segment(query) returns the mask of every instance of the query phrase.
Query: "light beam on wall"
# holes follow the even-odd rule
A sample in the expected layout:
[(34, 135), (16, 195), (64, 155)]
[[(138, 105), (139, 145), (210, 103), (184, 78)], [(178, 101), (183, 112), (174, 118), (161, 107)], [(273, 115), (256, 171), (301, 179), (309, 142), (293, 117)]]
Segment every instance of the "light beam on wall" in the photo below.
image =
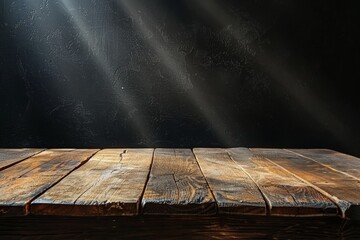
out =
[[(61, 0), (65, 11), (72, 21), (76, 30), (78, 31), (81, 38), (83, 44), (88, 47), (91, 53), (94, 58), (94, 61), (97, 65), (106, 78), (110, 87), (113, 91), (112, 95), (116, 97), (116, 103), (121, 108), (125, 110), (125, 112), (129, 113), (135, 110), (140, 111), (136, 103), (134, 98), (130, 98), (126, 91), (126, 90), (119, 92), (115, 91), (114, 86), (114, 79), (116, 71), (116, 66), (109, 61), (107, 56), (98, 48), (94, 40), (96, 36), (91, 29), (81, 17), (73, 3), (75, 1), (67, 0)], [(132, 120), (133, 128), (139, 133), (143, 140), (150, 140), (153, 135), (150, 130), (146, 121), (139, 116), (137, 117), (133, 117)]]
[[(205, 118), (207, 122), (212, 128), (212, 129), (220, 141), (224, 144), (229, 145), (231, 142), (230, 136), (228, 135), (226, 123), (221, 119), (219, 115), (208, 103), (205, 97), (201, 91), (195, 87), (192, 87), (191, 80), (187, 71), (186, 66), (181, 59), (184, 57), (170, 50), (154, 33), (150, 37), (146, 37), (153, 31), (151, 27), (155, 26), (152, 15), (142, 9), (141, 15), (137, 11), (138, 7), (134, 1), (124, 0), (118, 0), (117, 2), (119, 7), (127, 12), (128, 16), (132, 18), (136, 28), (142, 35), (142, 37), (159, 57), (162, 65), (171, 73), (173, 77), (171, 82), (176, 89), (183, 90), (190, 90), (190, 99)], [(183, 84), (185, 80), (186, 84)]]

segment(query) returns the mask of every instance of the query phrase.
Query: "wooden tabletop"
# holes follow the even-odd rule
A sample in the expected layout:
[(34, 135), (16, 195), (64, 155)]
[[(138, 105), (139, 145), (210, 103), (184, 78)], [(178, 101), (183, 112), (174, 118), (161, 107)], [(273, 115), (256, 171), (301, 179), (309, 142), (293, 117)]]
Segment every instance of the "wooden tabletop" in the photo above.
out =
[(332, 216), (337, 215), (344, 218), (360, 219), (360, 159), (349, 155), (326, 149), (296, 149), (196, 148), (189, 149), (0, 149), (0, 216), (39, 215), (66, 216), (113, 216), (154, 215), (233, 215), (310, 216)]

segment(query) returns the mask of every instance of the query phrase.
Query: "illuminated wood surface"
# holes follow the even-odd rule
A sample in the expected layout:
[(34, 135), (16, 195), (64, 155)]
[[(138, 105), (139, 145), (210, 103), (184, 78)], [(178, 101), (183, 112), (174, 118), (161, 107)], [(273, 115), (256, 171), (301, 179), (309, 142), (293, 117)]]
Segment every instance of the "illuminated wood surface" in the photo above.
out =
[(216, 210), (215, 201), (193, 154), (190, 149), (156, 149), (154, 155), (153, 163), (148, 183), (142, 201), (143, 209), (145, 214), (215, 214)]
[(200, 166), (206, 178), (218, 204), (219, 213), (255, 215), (266, 215), (266, 204), (259, 189), (249, 176), (235, 163), (223, 149), (209, 149), (199, 148), (193, 150), (196, 156)]
[(297, 216), (320, 215), (331, 215), (337, 212), (337, 208), (335, 204), (308, 184), (289, 174), (284, 170), (266, 159), (253, 153), (248, 148), (237, 148), (233, 149), (228, 149), (227, 151), (231, 157), (253, 180), (258, 186), (267, 202), (269, 214), (274, 215), (292, 215)]
[(42, 151), (42, 149), (0, 149), (0, 170), (4, 169), (11, 166), (12, 165), (17, 163)]
[(42, 152), (36, 155), (10, 167), (4, 170), (0, 171), (0, 213), (4, 215), (11, 215), (28, 214), (30, 203), (38, 196), (46, 191), (62, 179), (73, 170), (78, 167), (90, 158), (97, 150), (93, 150), (57, 149), (51, 149)]
[(47, 215), (84, 216), (134, 215), (138, 214), (140, 201), (146, 182), (150, 168), (153, 154), (153, 149), (104, 149), (95, 154), (87, 163), (79, 168), (53, 187), (37, 198), (31, 205), (31, 210), (32, 214)]
[(357, 179), (360, 179), (360, 159), (355, 157), (334, 151), (326, 149), (291, 149), (289, 150), (302, 156), (318, 162), (332, 169), (349, 175)]
[(261, 215), (290, 217), (295, 216), (320, 217), (325, 218), (339, 216), (344, 218), (359, 219), (360, 194), (359, 173), (360, 159), (330, 150), (318, 149), (317, 150), (224, 148), (198, 148), (190, 149), (101, 149), (28, 149), (22, 150), (0, 149), (0, 162), (6, 163), (0, 171), (0, 216), (39, 215), (84, 216), (165, 215), (240, 216)]
[(312, 186), (317, 190), (329, 198), (338, 206), (339, 214), (343, 217), (350, 217), (352, 216), (358, 218), (360, 209), (360, 184), (358, 180), (343, 173), (332, 169), (309, 158), (305, 158), (287, 150), (269, 149), (252, 149), (252, 152), (268, 159), (301, 180), (306, 182)]

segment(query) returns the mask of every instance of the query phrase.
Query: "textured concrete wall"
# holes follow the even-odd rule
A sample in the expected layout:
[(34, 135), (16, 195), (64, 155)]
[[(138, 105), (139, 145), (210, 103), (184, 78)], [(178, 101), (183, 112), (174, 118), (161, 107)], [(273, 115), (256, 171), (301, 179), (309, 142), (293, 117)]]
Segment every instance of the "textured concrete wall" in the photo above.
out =
[(180, 1), (148, 0), (62, 0), (0, 0), (0, 147), (38, 146), (51, 147), (70, 146), (79, 147), (102, 146), (160, 146), (164, 147), (223, 146), (327, 147), (360, 155), (360, 107), (360, 99), (357, 88), (359, 57), (359, 18), (354, 1), (293, 1), (283, 0), (255, 1), (186, 0)]

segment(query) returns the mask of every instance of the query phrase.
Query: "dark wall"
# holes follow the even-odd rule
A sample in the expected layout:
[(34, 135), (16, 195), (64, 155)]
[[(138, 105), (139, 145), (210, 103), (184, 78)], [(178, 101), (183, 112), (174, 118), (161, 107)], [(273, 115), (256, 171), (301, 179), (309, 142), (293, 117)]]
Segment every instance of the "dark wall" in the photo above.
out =
[(265, 1), (255, 0), (212, 1), (192, 0), (175, 1), (155, 0), (128, 1), (92, 0), (0, 0), (0, 147), (190, 147), (197, 146), (322, 147), (343, 151), (360, 156), (360, 98), (357, 83), (359, 79), (359, 9), (355, 1), (329, 0), (308, 1), (274, 0)]

